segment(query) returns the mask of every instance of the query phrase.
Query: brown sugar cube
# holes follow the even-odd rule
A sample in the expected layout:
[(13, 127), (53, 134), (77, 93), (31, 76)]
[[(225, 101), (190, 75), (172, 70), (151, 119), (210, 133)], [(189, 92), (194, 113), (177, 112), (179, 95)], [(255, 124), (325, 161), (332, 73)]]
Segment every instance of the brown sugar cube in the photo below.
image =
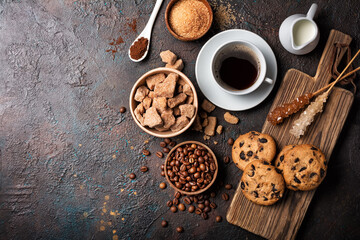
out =
[(178, 84), (183, 86), (188, 83), (184, 80), (185, 79), (179, 78), (177, 82)]
[(161, 112), (161, 117), (163, 121), (163, 126), (161, 127), (167, 130), (173, 125), (174, 125), (176, 120), (175, 119), (174, 115), (173, 114), (173, 110), (171, 109), (167, 109), (167, 110), (162, 113)]
[(147, 86), (150, 90), (154, 90), (155, 85), (158, 83), (160, 83), (164, 81), (166, 77), (164, 73), (157, 73), (159, 74), (155, 74), (150, 76), (146, 78), (146, 82)]
[(215, 129), (217, 122), (217, 118), (215, 117), (210, 116), (206, 119), (208, 119), (208, 125), (205, 127), (204, 131), (206, 135), (210, 136), (214, 136), (215, 134)]
[(163, 82), (159, 83), (156, 84), (154, 90), (155, 96), (158, 97), (163, 97), (172, 98), (174, 95), (176, 84), (177, 78), (178, 80), (179, 75), (174, 73), (170, 73)]
[(192, 96), (188, 96), (185, 103), (188, 104), (192, 104), (194, 100), (194, 97)]
[(185, 116), (191, 119), (194, 115), (195, 111), (195, 107), (191, 104), (182, 104), (184, 105), (180, 105), (179, 108), (182, 116)]
[(180, 83), (177, 87), (177, 93), (182, 93), (183, 91), (183, 85), (180, 85)]
[(204, 135), (203, 139), (205, 140), (209, 140), (210, 138), (210, 136), (206, 135)]
[(181, 116), (177, 118), (176, 117), (176, 121), (174, 125), (170, 127), (171, 131), (176, 132), (182, 129), (189, 124), (189, 121), (187, 117), (185, 116)]
[(175, 116), (180, 116), (181, 115), (179, 107), (175, 107), (174, 109), (173, 107), (173, 112)]
[(216, 129), (216, 132), (219, 134), (221, 134), (223, 130), (223, 126), (222, 125), (218, 125)]
[(227, 111), (224, 115), (224, 117), (225, 121), (231, 124), (237, 124), (239, 121), (239, 119), (235, 116), (231, 114), (228, 112)]
[(201, 112), (200, 113), (200, 117), (204, 119), (208, 117), (207, 113), (203, 111)]
[(150, 108), (151, 107), (152, 99), (150, 97), (146, 96), (143, 100), (142, 102), (144, 107), (146, 110)]
[(145, 86), (140, 86), (136, 91), (134, 98), (136, 101), (140, 102), (148, 95), (149, 91), (149, 89)]
[(166, 64), (166, 66), (164, 67), (171, 68), (181, 71), (183, 70), (184, 66), (182, 59), (178, 59), (174, 64)]
[(138, 121), (139, 121), (141, 125), (144, 125), (144, 121), (143, 114), (145, 110), (142, 103), (138, 104), (134, 111), (135, 116)]
[(189, 84), (185, 84), (183, 87), (183, 91), (186, 95), (191, 96), (193, 96), (193, 92)]
[(196, 131), (202, 131), (202, 127), (200, 119), (201, 118), (197, 115), (196, 115), (192, 129)]
[(155, 98), (155, 94), (154, 91), (149, 91), (148, 97), (152, 98), (151, 99)]
[(167, 100), (169, 101), (167, 103), (170, 108), (173, 108), (180, 104), (184, 103), (187, 97), (186, 94), (182, 93), (181, 93), (176, 96)]
[(208, 118), (205, 118), (202, 123), (202, 127), (206, 127), (208, 124), (209, 123)]
[(166, 97), (157, 97), (153, 99), (153, 103), (152, 106), (154, 107), (161, 113), (166, 110), (167, 106), (167, 101)]
[(144, 124), (145, 126), (149, 126), (151, 128), (158, 127), (156, 126), (160, 126), (164, 123), (163, 122), (155, 107), (151, 107), (145, 112), (144, 117)]
[(201, 105), (201, 108), (204, 110), (209, 113), (213, 111), (215, 109), (215, 105), (214, 105), (207, 100), (205, 98)]
[(167, 50), (162, 52), (161, 51), (160, 55), (162, 62), (167, 63), (172, 65), (176, 62), (177, 58), (177, 57), (174, 53), (169, 50)]

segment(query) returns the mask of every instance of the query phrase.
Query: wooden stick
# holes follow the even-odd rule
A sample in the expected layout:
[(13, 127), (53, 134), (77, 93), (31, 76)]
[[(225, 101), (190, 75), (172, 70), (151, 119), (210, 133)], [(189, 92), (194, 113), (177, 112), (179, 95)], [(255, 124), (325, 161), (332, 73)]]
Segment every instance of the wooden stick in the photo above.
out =
[[(330, 83), (324, 87), (320, 89), (313, 93), (313, 97), (314, 96), (322, 92), (328, 88), (333, 84), (333, 83), (334, 82)], [(360, 67), (359, 67), (355, 69), (343, 76), (341, 78), (339, 81), (340, 81), (346, 78), (351, 75), (360, 70)]]

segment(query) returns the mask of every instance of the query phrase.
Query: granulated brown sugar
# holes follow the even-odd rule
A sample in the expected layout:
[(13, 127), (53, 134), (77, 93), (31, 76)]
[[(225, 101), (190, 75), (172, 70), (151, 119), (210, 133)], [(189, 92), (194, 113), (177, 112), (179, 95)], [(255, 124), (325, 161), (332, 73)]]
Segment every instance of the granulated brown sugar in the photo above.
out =
[(182, 37), (189, 38), (195, 38), (203, 35), (207, 31), (210, 19), (210, 14), (205, 4), (197, 0), (181, 0), (174, 4), (170, 11), (169, 16), (169, 23), (172, 30), (178, 35)]

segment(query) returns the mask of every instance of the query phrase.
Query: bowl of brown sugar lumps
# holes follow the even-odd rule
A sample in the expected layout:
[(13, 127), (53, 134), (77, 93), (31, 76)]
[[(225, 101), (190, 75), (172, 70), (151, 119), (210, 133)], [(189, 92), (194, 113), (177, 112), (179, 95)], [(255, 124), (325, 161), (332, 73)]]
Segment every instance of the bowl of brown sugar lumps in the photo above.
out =
[(205, 35), (210, 28), (213, 20), (213, 14), (210, 4), (205, 0), (171, 0), (166, 9), (165, 14), (165, 19), (166, 25), (170, 33), (176, 38), (183, 41), (191, 41), (196, 40), (200, 38)]
[(165, 177), (172, 188), (184, 195), (197, 195), (209, 189), (215, 181), (218, 174), (218, 163), (215, 155), (211, 149), (203, 143), (195, 141), (186, 141), (175, 146), (169, 153), (165, 161), (164, 168)]
[(144, 131), (149, 134), (157, 137), (166, 138), (177, 136), (187, 130), (193, 123), (197, 114), (198, 106), (198, 100), (195, 88), (189, 78), (181, 72), (175, 69), (161, 67), (149, 71), (139, 78), (132, 88), (129, 101), (131, 114), (138, 126)]

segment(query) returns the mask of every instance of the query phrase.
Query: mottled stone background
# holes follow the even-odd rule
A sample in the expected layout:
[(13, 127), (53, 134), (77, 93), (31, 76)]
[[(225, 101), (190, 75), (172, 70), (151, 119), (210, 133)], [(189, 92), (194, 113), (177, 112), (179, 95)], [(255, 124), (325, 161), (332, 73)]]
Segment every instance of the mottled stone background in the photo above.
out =
[[(208, 34), (200, 40), (192, 42), (181, 42), (173, 38), (166, 29), (164, 21), (164, 11), (169, 0), (165, 0), (154, 26), (150, 53), (146, 60), (140, 63), (132, 63), (127, 56), (129, 45), (145, 26), (156, 0), (91, 0), (87, 1), (59, 0), (0, 0), (0, 235), (0, 239), (174, 239), (259, 239), (261, 238), (226, 222), (225, 215), (230, 202), (221, 201), (220, 194), (226, 191), (232, 197), (235, 190), (226, 190), (218, 185), (220, 181), (237, 185), (242, 172), (232, 164), (225, 165), (220, 159), (231, 154), (225, 140), (251, 130), (260, 130), (285, 72), (290, 68), (296, 68), (314, 75), (329, 32), (334, 28), (354, 37), (351, 47), (354, 53), (360, 46), (360, 2), (356, 0), (318, 0), (319, 12), (316, 20), (321, 31), (321, 40), (315, 51), (305, 56), (291, 55), (281, 47), (278, 37), (278, 30), (281, 23), (287, 16), (297, 13), (306, 13), (313, 1), (307, 0), (250, 0), (240, 1), (210, 0), (215, 16), (214, 23)], [(161, 161), (155, 156), (160, 140), (144, 133), (137, 127), (128, 111), (122, 115), (119, 111), (120, 106), (128, 106), (129, 91), (137, 78), (150, 69), (164, 65), (157, 56), (162, 50), (171, 49), (185, 61), (185, 72), (196, 85), (194, 70), (196, 57), (202, 45), (217, 32), (232, 28), (247, 29), (260, 35), (268, 41), (277, 58), (279, 69), (278, 81), (271, 95), (259, 106), (251, 110), (235, 113), (240, 119), (238, 126), (228, 126), (221, 117), (225, 110), (217, 108), (213, 113), (225, 127), (225, 132), (212, 138), (206, 142), (216, 153), (220, 162), (220, 173), (215, 201), (218, 207), (206, 222), (196, 215), (185, 212), (171, 213), (165, 203), (172, 198), (173, 189), (160, 190), (158, 184), (164, 180), (160, 175)], [(327, 177), (316, 193), (298, 234), (298, 239), (360, 239), (360, 146), (360, 94), (356, 93), (354, 104), (330, 162)], [(203, 141), (201, 133), (189, 131), (174, 139), (178, 142), (191, 139)], [(154, 153), (146, 158), (140, 153), (145, 148)], [(179, 235), (174, 229), (181, 224), (186, 231)], [(141, 173), (138, 168), (143, 165), (149, 166), (149, 172)], [(163, 218), (169, 221), (169, 226), (163, 229), (160, 225)], [(217, 214), (223, 216), (224, 222), (216, 223), (214, 219)], [(138, 177), (132, 181), (126, 176), (133, 171)], [(359, 86), (359, 76), (356, 81)]]

